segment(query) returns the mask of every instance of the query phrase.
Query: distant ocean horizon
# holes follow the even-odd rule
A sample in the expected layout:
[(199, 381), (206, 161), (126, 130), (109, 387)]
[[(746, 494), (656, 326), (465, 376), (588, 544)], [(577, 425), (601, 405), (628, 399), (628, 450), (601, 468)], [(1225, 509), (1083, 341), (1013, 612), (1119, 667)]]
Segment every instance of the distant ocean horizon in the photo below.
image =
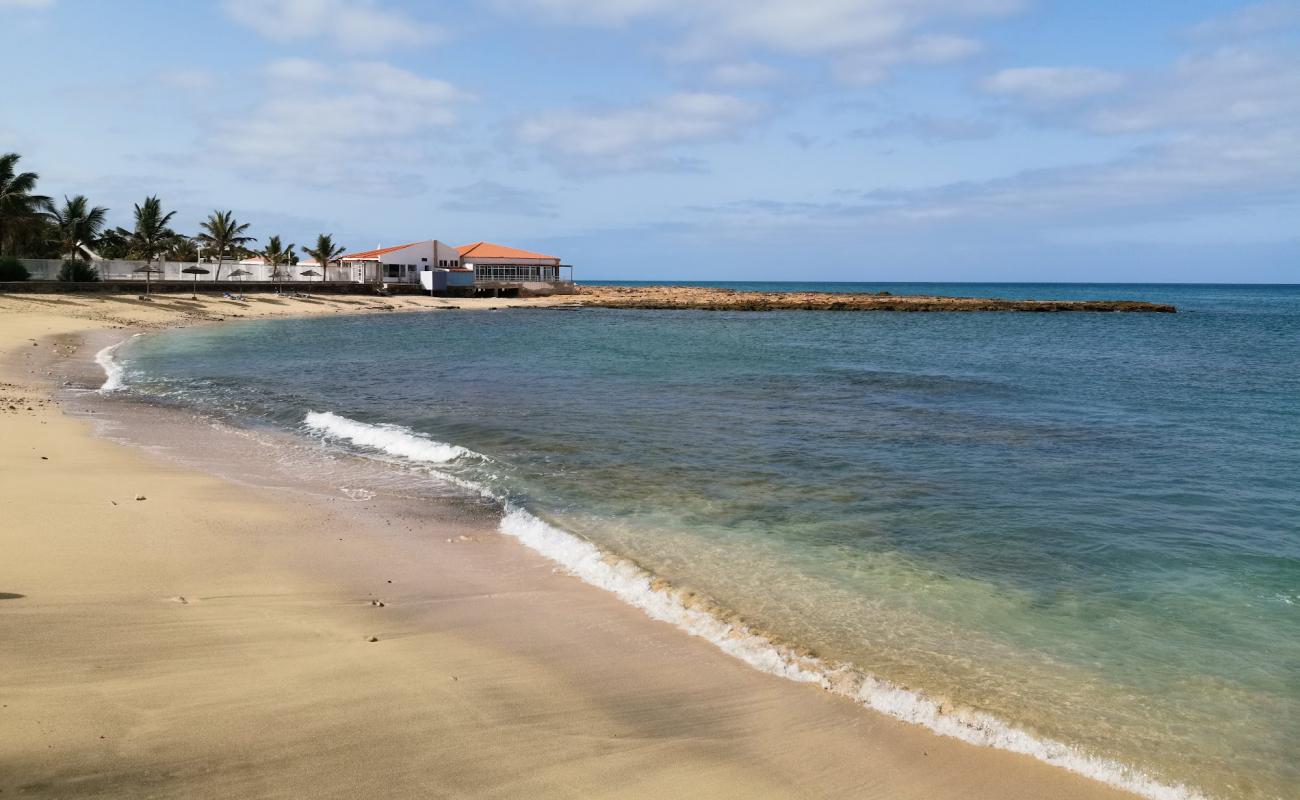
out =
[(1181, 314), (1095, 314), (522, 310), (251, 321), (141, 336), (114, 353), (124, 391), (141, 402), (180, 406), (238, 425), (290, 434), (308, 446), (387, 465), (407, 491), (445, 497), (448, 487), (500, 503), (503, 529), (580, 576), (772, 673), (821, 684), (872, 708), (978, 744), (1016, 750), (1154, 798), (1287, 798), (1300, 783), (1295, 747), (1300, 689), (1300, 286), (1267, 284), (773, 283), (589, 280), (580, 283), (972, 295), (1046, 299), (1133, 299), (1175, 304)]
[(1005, 281), (766, 281), (655, 279), (612, 279), (584, 278), (574, 281), (580, 285), (628, 286), (685, 286), (732, 289), (739, 291), (805, 291), (872, 292), (887, 291), (898, 294), (928, 294), (947, 295), (956, 292), (964, 293), (973, 288), (1003, 289), (1012, 292), (1005, 297), (1020, 299), (1028, 292), (1041, 288), (1062, 290), (1068, 294), (1061, 296), (1043, 296), (1039, 299), (1079, 299), (1077, 291), (1097, 289), (1105, 292), (1099, 299), (1119, 299), (1113, 292), (1133, 289), (1142, 292), (1166, 289), (1265, 288), (1284, 288), (1300, 286), (1300, 281), (1292, 283), (1260, 282), (1121, 282), (1051, 281), (1029, 282)]

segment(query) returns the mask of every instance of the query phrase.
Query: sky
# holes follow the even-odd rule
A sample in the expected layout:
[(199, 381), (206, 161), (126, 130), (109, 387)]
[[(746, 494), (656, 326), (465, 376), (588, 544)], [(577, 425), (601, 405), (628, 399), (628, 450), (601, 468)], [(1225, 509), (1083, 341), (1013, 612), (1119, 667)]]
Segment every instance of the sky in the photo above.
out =
[(214, 209), (231, 209), (263, 241), (272, 233), (303, 244), (326, 232), (353, 251), (432, 238), (455, 244), (486, 240), (558, 255), (583, 279), (877, 281), (1300, 282), (1300, 0), (1255, 3), (1166, 0), (475, 0), (427, 3), (409, 0), (0, 0), (0, 152), (18, 152), (50, 196), (82, 194), (110, 209), (110, 222), (130, 227), (132, 205), (156, 193), (186, 234)]

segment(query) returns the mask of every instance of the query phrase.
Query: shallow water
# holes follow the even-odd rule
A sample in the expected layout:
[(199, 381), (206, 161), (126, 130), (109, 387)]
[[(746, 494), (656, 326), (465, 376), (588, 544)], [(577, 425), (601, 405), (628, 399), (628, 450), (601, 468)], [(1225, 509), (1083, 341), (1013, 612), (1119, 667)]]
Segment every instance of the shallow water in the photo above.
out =
[(129, 391), (319, 438), (322, 444), (433, 467), (702, 596), (776, 638), (942, 702), (947, 710), (985, 712), (1031, 734), (1135, 767), (1165, 784), (1186, 783), (1216, 797), (1296, 797), (1300, 696), (1300, 287), (801, 284), (792, 288), (1048, 298), (1133, 298), (1175, 303), (1182, 314), (919, 314), (828, 312), (513, 311), (261, 321), (142, 337), (117, 350)]

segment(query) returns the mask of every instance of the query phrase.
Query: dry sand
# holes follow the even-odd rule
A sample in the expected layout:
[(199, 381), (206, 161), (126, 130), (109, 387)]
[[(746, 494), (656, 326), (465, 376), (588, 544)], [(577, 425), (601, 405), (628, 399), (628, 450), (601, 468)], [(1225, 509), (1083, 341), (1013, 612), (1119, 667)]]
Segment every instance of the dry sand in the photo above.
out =
[[(92, 435), (88, 422), (64, 414), (45, 383), (46, 365), (81, 346), (87, 330), (116, 326), (156, 326), (234, 316), (222, 301), (140, 303), (109, 298), (0, 296), (0, 340), (8, 351), (0, 368), (0, 791), (5, 796), (147, 798), (663, 797), (1104, 798), (1128, 796), (1028, 758), (966, 745), (870, 712), (821, 691), (756, 672), (712, 647), (576, 581), (485, 524), (448, 519), (432, 532), (419, 517), (374, 516), (364, 521), (341, 504), (234, 485)], [(336, 298), (319, 303), (247, 304), (240, 314), (323, 312), (366, 307), (374, 298)], [(425, 307), (427, 298), (384, 299), (400, 308)]]

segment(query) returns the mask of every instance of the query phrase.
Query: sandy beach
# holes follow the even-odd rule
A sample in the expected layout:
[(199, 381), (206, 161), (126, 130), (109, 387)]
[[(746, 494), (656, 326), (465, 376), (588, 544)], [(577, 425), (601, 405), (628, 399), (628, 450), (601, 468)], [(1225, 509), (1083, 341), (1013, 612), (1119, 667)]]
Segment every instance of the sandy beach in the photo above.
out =
[(484, 515), (448, 513), (434, 518), (398, 507), (372, 509), (323, 495), (231, 483), (162, 456), (95, 437), (90, 419), (65, 413), (56, 385), (67, 364), (91, 365), (95, 341), (137, 330), (270, 315), (360, 313), (568, 303), (572, 298), (451, 301), (419, 297), (256, 298), (244, 303), (177, 297), (142, 303), (132, 298), (24, 295), (0, 298), (0, 509), (0, 641), (0, 792), (30, 797), (628, 797), (1100, 798), (1129, 796), (1030, 758), (962, 743), (869, 711), (811, 686), (770, 677), (556, 569), (554, 565), (502, 535)]

